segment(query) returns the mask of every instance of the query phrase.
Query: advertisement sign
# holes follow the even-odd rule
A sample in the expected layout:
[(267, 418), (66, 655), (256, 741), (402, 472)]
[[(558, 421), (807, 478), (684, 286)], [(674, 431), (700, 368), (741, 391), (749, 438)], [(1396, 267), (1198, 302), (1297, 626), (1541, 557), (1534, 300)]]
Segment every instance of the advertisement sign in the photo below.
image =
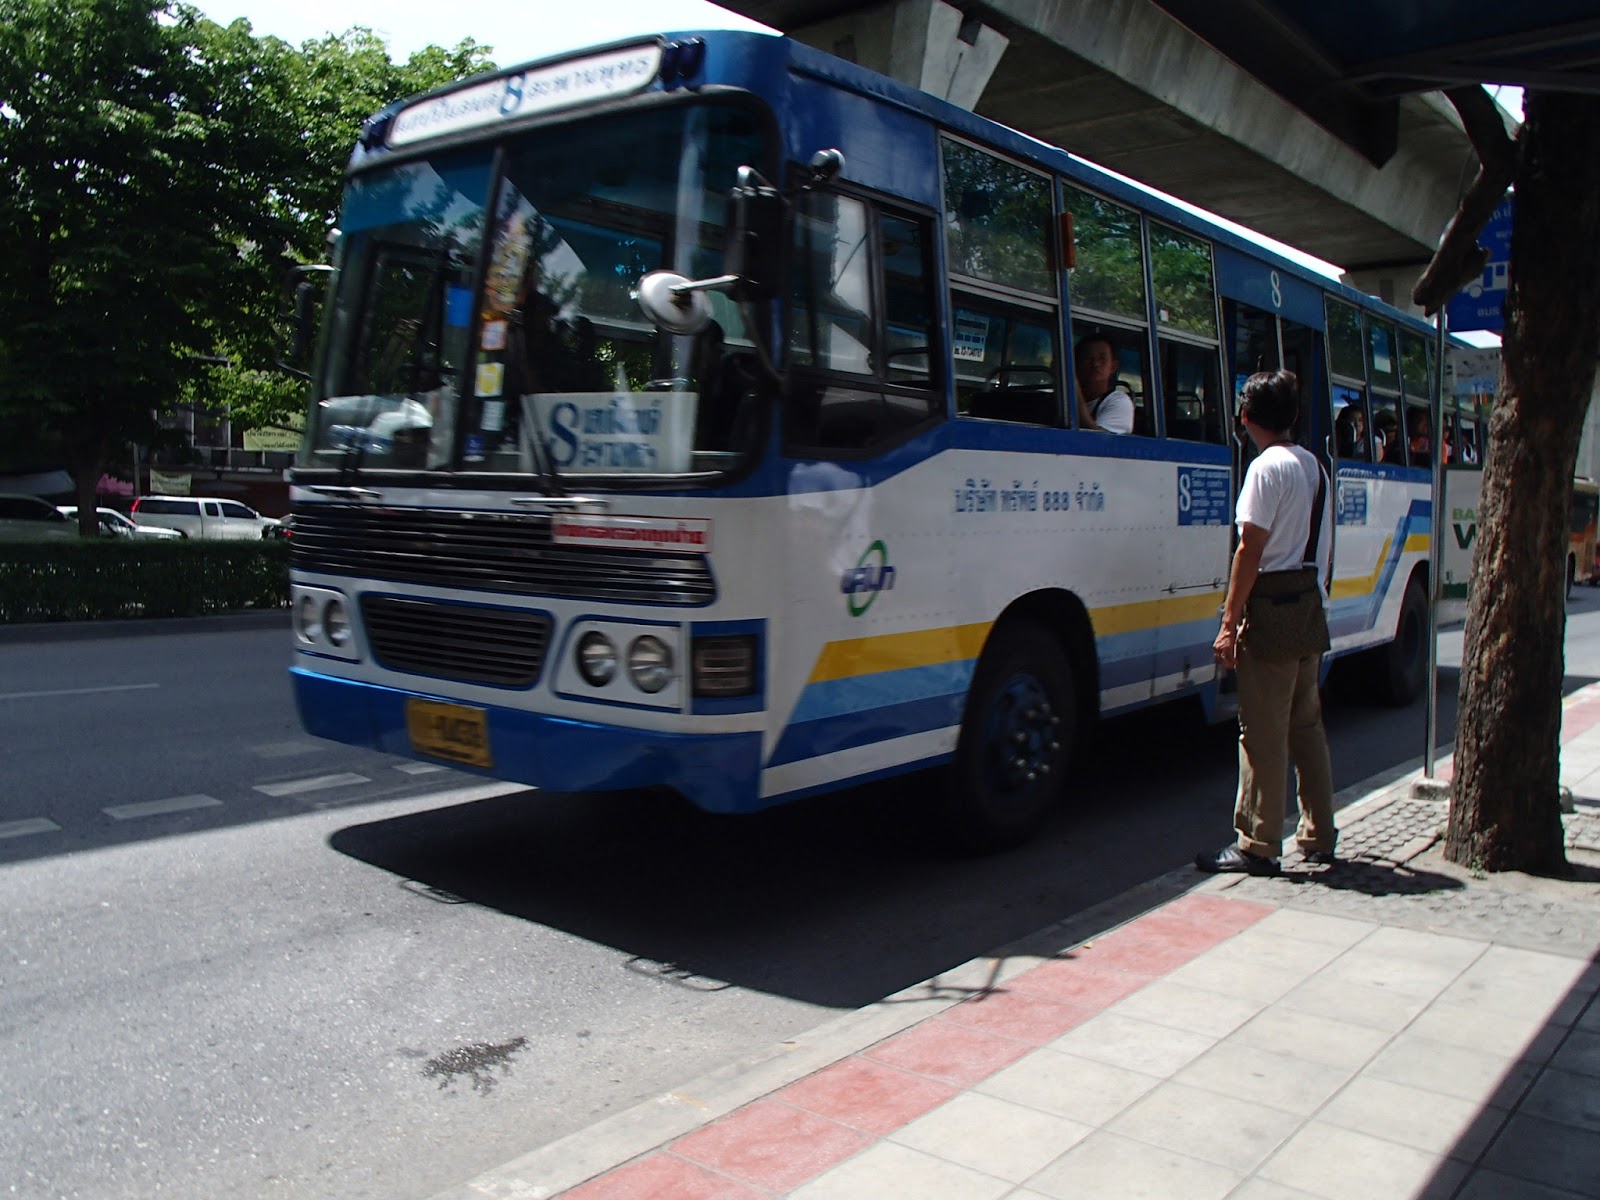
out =
[(540, 393), (522, 398), (524, 440), (532, 432), (558, 472), (565, 474), (680, 473), (689, 470), (698, 397), (696, 392)]
[(283, 426), (267, 426), (245, 431), (242, 436), (243, 449), (251, 451), (272, 452), (298, 452), (301, 442), (304, 418), (297, 415)]
[(1446, 467), (1443, 475), (1443, 519), (1435, 530), (1441, 538), (1441, 599), (1460, 600), (1467, 598), (1471, 576), (1478, 529), (1477, 512), (1481, 495), (1482, 471), (1474, 467)]
[(1489, 252), (1489, 259), (1481, 276), (1463, 287), (1447, 304), (1448, 329), (1453, 332), (1480, 330), (1498, 332), (1504, 327), (1504, 309), (1509, 281), (1510, 248), (1513, 216), (1513, 198), (1508, 195), (1496, 208), (1476, 241)]
[(712, 547), (712, 521), (703, 519), (656, 518), (606, 515), (558, 514), (552, 518), (551, 533), (555, 544), (592, 546), (616, 549), (665, 549), (709, 553)]
[(191, 495), (192, 474), (187, 473), (176, 473), (163, 471), (152, 468), (150, 472), (150, 486), (152, 494), (161, 495)]

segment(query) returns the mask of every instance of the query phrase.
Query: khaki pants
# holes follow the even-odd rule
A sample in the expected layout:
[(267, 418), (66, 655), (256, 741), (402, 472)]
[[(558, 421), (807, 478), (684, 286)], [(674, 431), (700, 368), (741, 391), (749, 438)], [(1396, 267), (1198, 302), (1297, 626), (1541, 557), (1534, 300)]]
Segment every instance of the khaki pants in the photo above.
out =
[(1240, 729), (1239, 751), (1240, 779), (1234, 821), (1240, 849), (1249, 853), (1276, 858), (1280, 855), (1285, 816), (1288, 769), (1291, 760), (1296, 772), (1300, 819), (1295, 839), (1303, 854), (1334, 849), (1337, 836), (1333, 815), (1331, 767), (1318, 693), (1319, 655), (1284, 661), (1260, 661), (1241, 649), (1236, 670)]

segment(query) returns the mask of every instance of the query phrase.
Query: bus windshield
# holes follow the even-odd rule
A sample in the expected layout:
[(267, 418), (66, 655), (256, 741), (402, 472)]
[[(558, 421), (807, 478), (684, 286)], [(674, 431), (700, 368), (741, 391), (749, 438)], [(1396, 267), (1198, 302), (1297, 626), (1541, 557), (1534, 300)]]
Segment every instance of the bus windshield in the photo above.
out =
[(340, 277), (320, 388), (300, 460), (301, 467), (450, 470), (593, 477), (727, 470), (754, 447), (764, 386), (739, 307), (723, 296), (710, 296), (714, 320), (697, 335), (666, 334), (651, 326), (632, 295), (643, 274), (661, 268), (696, 279), (720, 272), (727, 198), (739, 166), (764, 162), (764, 138), (754, 113), (729, 104), (691, 104), (548, 127), (507, 139), (495, 179), (497, 145), (489, 143), (362, 173), (351, 182), (343, 209)]

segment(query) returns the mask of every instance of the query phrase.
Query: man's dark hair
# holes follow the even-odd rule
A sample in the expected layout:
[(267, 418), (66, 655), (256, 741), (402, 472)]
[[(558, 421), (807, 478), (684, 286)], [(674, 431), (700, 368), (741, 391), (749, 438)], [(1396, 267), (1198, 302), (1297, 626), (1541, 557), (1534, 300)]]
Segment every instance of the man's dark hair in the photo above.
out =
[(1118, 349), (1115, 343), (1109, 335), (1097, 331), (1086, 334), (1078, 340), (1074, 348), (1074, 360), (1076, 361), (1090, 345), (1097, 343), (1104, 343), (1112, 352), (1114, 358), (1118, 357)]
[(1251, 421), (1270, 431), (1282, 434), (1292, 427), (1298, 415), (1298, 380), (1294, 374), (1286, 370), (1255, 373), (1246, 380), (1241, 392), (1242, 409), (1247, 410)]

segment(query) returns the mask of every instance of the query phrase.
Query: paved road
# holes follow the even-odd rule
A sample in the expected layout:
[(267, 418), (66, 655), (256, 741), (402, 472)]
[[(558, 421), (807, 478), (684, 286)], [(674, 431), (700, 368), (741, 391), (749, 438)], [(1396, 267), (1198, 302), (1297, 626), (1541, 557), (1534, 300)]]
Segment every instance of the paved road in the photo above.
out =
[[(836, 796), (741, 820), (709, 818), (656, 795), (584, 799), (539, 795), (445, 771), (417, 776), (396, 759), (305, 739), (296, 729), (285, 676), (285, 633), (237, 630), (0, 646), (0, 869), (0, 1094), (7, 1097), (0, 1149), (15, 1194), (26, 1196), (423, 1196), (595, 1120), (1113, 895), (1227, 835), (1234, 767), (1233, 738), (1181, 710), (1108, 723), (1080, 774), (1079, 802), (1028, 849), (981, 862), (943, 858), (918, 835), (915, 801), (925, 779)], [(1339, 786), (1419, 759), (1423, 706), (1397, 712), (1334, 699), (1328, 712)], [(1600, 672), (1600, 593), (1579, 593), (1568, 643), (1573, 687)]]

